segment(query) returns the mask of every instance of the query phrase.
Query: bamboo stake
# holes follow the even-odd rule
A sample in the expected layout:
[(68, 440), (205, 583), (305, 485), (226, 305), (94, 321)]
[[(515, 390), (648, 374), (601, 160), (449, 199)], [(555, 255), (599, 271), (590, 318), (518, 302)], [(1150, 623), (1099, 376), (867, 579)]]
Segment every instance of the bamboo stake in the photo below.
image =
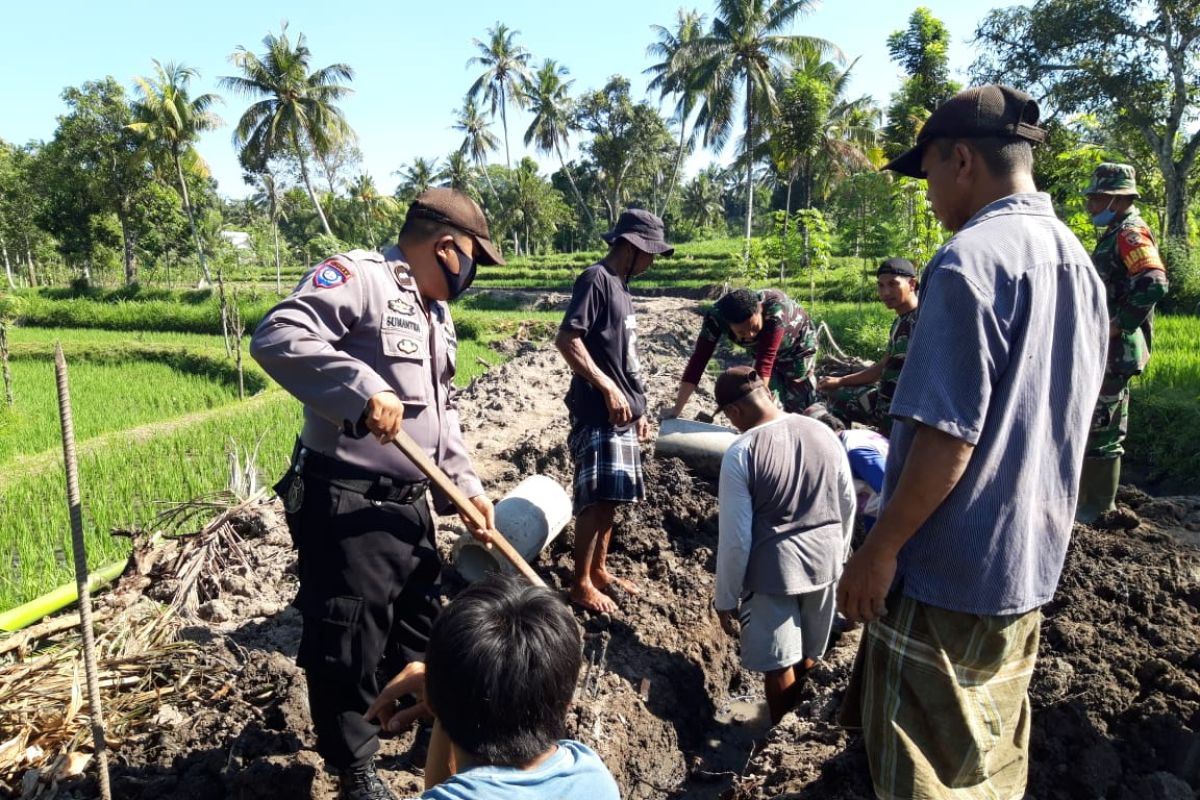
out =
[(105, 800), (112, 798), (105, 741), (105, 730), (97, 668), (88, 570), (82, 520), (81, 503), (67, 367), (61, 344), (56, 342), (55, 353), (56, 377), (63, 445), (76, 581), (79, 595), (80, 615), (91, 727), (98, 768), (101, 797)]

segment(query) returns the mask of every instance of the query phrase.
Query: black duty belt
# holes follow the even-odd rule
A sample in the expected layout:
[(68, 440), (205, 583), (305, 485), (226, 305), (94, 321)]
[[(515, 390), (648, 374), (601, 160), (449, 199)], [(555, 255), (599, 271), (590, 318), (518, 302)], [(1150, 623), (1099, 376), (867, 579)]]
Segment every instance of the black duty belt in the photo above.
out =
[(386, 475), (375, 473), (324, 455), (305, 447), (297, 440), (292, 459), (292, 471), (306, 479), (316, 479), (361, 495), (371, 500), (404, 504), (411, 504), (424, 496), (429, 486), (429, 481), (408, 482), (396, 480)]

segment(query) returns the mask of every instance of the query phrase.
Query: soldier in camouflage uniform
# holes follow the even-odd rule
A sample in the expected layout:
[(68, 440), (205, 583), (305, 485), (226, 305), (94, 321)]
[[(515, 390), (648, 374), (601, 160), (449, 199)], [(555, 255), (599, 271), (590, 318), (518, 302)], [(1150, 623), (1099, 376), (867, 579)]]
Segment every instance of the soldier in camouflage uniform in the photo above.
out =
[(706, 315), (692, 355), (681, 379), (674, 405), (661, 408), (661, 416), (665, 418), (678, 416), (695, 390), (722, 336), (754, 353), (754, 369), (780, 401), (785, 411), (799, 413), (814, 401), (814, 371), (817, 351), (816, 330), (807, 312), (783, 292), (775, 289), (758, 290), (738, 289), (723, 295)]
[(908, 341), (915, 327), (918, 313), (917, 274), (911, 262), (902, 258), (890, 258), (882, 263), (877, 271), (877, 284), (880, 300), (898, 315), (890, 330), (886, 351), (871, 367), (845, 376), (821, 378), (817, 390), (827, 395), (826, 405), (831, 412), (846, 423), (857, 422), (877, 429), (886, 436), (891, 429), (890, 405), (905, 358)]
[(1154, 307), (1168, 292), (1166, 271), (1150, 230), (1133, 204), (1138, 195), (1133, 166), (1106, 162), (1097, 167), (1085, 192), (1091, 222), (1104, 228), (1093, 254), (1093, 262), (1107, 288), (1110, 334), (1107, 365), (1091, 427), (1082, 473), (1076, 517), (1080, 522), (1091, 522), (1103, 512), (1113, 509), (1128, 422), (1129, 380), (1143, 371), (1149, 359)]

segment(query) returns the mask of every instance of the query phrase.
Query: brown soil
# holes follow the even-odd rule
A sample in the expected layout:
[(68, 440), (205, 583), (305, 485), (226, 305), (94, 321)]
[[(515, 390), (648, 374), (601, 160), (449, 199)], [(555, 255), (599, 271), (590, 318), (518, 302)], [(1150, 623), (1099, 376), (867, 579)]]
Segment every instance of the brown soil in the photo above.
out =
[[(612, 552), (613, 570), (634, 580), (644, 591), (611, 617), (579, 613), (586, 633), (584, 670), (570, 721), (571, 733), (601, 753), (628, 798), (871, 798), (872, 794), (860, 739), (833, 724), (860, 634), (848, 632), (813, 673), (798, 711), (769, 731), (753, 717), (761, 699), (761, 678), (739, 668), (735, 643), (723, 634), (710, 610), (717, 532), (714, 487), (677, 460), (655, 458), (647, 446), (648, 500), (620, 518)], [(1200, 560), (1193, 546), (1200, 535), (1200, 498), (1152, 498), (1127, 489), (1121, 496), (1124, 512), (1104, 521), (1111, 529), (1078, 527), (1058, 593), (1045, 612), (1041, 654), (1031, 693), (1035, 707), (1030, 792), (1031, 798), (1190, 799), (1200, 785)], [(202, 643), (209, 672), (202, 691), (160, 709), (155, 726), (120, 744), (112, 760), (115, 795), (124, 798), (328, 798), (336, 792), (313, 749), (304, 682), (293, 662), (300, 631), (299, 615), (288, 606), (296, 587), (292, 550), (274, 502), (240, 527), (251, 562), (225, 570), (183, 637)], [(460, 399), (466, 434), (486, 483), (499, 495), (526, 474), (545, 473), (569, 485), (565, 411), (560, 403), (569, 375), (551, 346), (522, 345), (514, 359), (479, 379)], [(637, 303), (652, 409), (669, 400), (698, 321), (687, 302), (657, 298)], [(400, 795), (419, 793), (422, 745), (409, 734), (383, 742), (383, 775)], [(573, 532), (569, 527), (535, 565), (560, 590), (569, 583)], [(89, 782), (66, 786), (60, 796), (93, 797), (95, 787)], [(702, 390), (690, 410), (705, 411), (712, 398)], [(444, 550), (460, 528), (444, 519)], [(462, 585), (450, 574), (448, 596)]]

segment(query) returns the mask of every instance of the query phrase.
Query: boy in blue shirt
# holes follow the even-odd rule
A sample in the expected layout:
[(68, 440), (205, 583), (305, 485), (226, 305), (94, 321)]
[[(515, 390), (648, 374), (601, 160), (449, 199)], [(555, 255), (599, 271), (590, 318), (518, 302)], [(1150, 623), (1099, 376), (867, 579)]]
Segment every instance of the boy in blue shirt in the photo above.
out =
[(412, 664), (390, 682), (367, 713), (393, 732), (409, 724), (417, 712), (395, 710), (395, 700), (406, 694), (424, 694), (424, 706), (436, 717), (426, 770), (426, 789), (420, 800), (453, 800), (482, 797), (521, 800), (619, 800), (618, 786), (597, 754), (580, 742), (566, 739), (566, 717), (576, 686), (581, 665), (581, 639), (578, 623), (559, 597), (547, 589), (530, 585), (522, 579), (493, 573), (462, 592), (439, 616), (432, 629), (424, 665)]

